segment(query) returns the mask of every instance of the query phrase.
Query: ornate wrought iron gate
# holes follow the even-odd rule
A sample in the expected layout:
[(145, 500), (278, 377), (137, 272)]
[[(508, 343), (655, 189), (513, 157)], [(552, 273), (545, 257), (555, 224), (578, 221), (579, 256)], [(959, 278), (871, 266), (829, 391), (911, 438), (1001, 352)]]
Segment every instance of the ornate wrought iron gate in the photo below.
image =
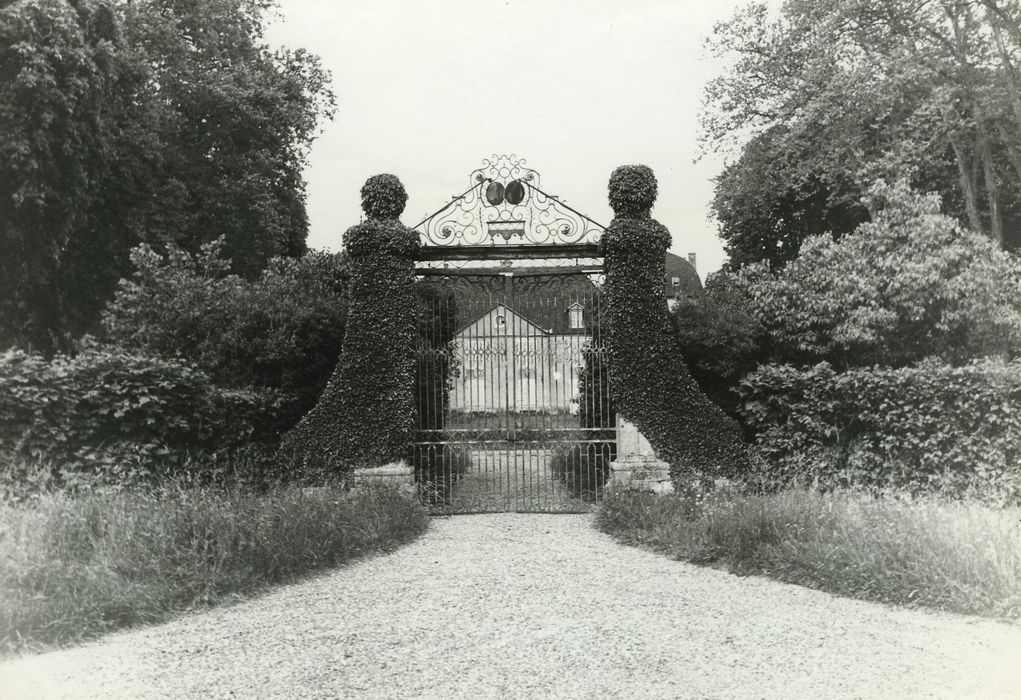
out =
[(609, 400), (603, 339), (597, 225), (538, 188), (538, 175), (513, 157), (495, 157), (472, 175), (473, 187), (417, 227), (423, 234), (423, 254), (420, 263), (416, 433), (410, 450), (417, 477), (434, 513), (501, 511), (582, 512), (601, 498), (615, 450), (615, 413)]

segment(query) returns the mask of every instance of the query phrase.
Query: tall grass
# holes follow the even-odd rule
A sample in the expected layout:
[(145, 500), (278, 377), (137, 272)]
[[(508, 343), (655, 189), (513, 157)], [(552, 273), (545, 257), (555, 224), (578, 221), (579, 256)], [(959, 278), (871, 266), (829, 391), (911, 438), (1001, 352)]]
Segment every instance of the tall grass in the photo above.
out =
[(598, 526), (620, 541), (649, 547), (681, 560), (721, 566), (736, 573), (765, 574), (778, 579), (857, 598), (991, 616), (1021, 618), (1021, 508), (995, 510), (976, 504), (874, 497), (849, 491), (825, 494), (800, 489), (769, 495), (740, 495), (736, 494), (655, 496), (643, 494), (620, 494), (608, 499), (598, 516)]
[(0, 650), (30, 649), (92, 637), (115, 628), (165, 619), (174, 612), (203, 605), (343, 562), (367, 553), (390, 549), (415, 538), (427, 528), (428, 520), (422, 505), (387, 488), (348, 493), (326, 487), (317, 489), (279, 488), (262, 495), (209, 488), (165, 489), (158, 492), (89, 493), (73, 496), (50, 493), (24, 505), (0, 507)]

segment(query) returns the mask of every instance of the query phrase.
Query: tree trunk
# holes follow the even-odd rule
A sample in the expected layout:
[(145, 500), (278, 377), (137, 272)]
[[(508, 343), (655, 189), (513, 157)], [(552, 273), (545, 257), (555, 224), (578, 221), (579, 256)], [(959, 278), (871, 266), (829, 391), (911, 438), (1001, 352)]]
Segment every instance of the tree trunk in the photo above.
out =
[(1004, 237), (1002, 215), (1000, 208), (1000, 192), (999, 177), (996, 171), (988, 138), (981, 130), (978, 137), (980, 155), (982, 164), (990, 215), (991, 229), (991, 235), (1002, 249), (1004, 245)]
[(997, 123), (997, 129), (1006, 148), (1008, 157), (1018, 177), (1018, 181), (1021, 182), (1021, 151), (1012, 141), (1012, 137), (1002, 123)]
[(976, 177), (970, 164), (968, 155), (959, 135), (950, 131), (949, 140), (954, 151), (959, 173), (960, 183), (965, 202), (966, 210), (970, 227), (979, 233), (984, 230), (980, 218), (978, 206)]

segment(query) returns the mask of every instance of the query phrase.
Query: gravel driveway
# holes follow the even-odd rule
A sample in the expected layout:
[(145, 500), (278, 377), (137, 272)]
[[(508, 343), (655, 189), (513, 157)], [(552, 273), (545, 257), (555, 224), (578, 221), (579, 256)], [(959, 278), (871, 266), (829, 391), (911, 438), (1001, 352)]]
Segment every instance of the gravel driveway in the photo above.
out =
[(617, 544), (591, 527), (591, 516), (499, 514), (436, 519), (425, 538), (401, 550), (232, 606), (185, 616), (170, 624), (118, 634), (83, 647), (0, 663), (0, 697), (546, 697), (897, 698), (920, 697), (1021, 698), (1021, 626), (971, 618), (905, 610), (839, 598), (804, 588), (692, 566)]

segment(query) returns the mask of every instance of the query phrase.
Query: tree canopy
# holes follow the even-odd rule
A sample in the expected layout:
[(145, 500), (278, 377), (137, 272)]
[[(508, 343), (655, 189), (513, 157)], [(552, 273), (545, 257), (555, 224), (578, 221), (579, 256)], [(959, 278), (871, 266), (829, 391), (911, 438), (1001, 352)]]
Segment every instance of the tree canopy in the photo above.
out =
[(235, 273), (255, 277), (275, 255), (301, 256), (307, 231), (303, 169), (320, 121), (333, 115), (334, 103), (328, 77), (316, 57), (302, 50), (271, 50), (263, 41), (263, 17), (272, 4), (267, 0), (145, 0), (102, 2), (98, 0), (20, 0), (0, 3), (0, 346), (20, 343), (48, 351), (67, 344), (69, 338), (94, 327), (119, 278), (130, 272), (129, 251), (136, 243), (174, 244), (192, 252), (222, 235)]
[(814, 363), (826, 359), (842, 367), (869, 365), (905, 366), (931, 356), (958, 365), (979, 356), (1016, 355), (1021, 348), (1021, 264), (1014, 255), (1000, 249), (987, 237), (960, 226), (954, 218), (940, 213), (939, 197), (915, 193), (903, 181), (891, 186), (880, 182), (869, 193), (876, 217), (837, 241), (823, 234), (805, 240), (800, 255), (779, 272), (772, 272), (764, 262), (745, 266), (733, 279), (751, 301), (755, 314), (768, 332), (776, 360)]
[[(1021, 244), (1021, 61), (1021, 3), (1013, 0), (788, 0), (774, 17), (763, 3), (751, 4), (717, 26), (710, 44), (716, 53), (733, 58), (730, 69), (708, 86), (702, 136), (716, 145), (754, 137), (718, 182), (715, 208), (737, 265), (753, 257), (784, 262), (803, 237), (816, 232), (796, 222), (831, 218), (834, 233), (845, 233), (851, 220), (842, 209), (864, 194), (875, 179), (907, 179), (916, 189), (938, 191), (949, 213), (1008, 248)], [(766, 207), (742, 206), (745, 180), (758, 174), (775, 157), (769, 191), (762, 193)], [(772, 230), (783, 230), (782, 255), (775, 254), (770, 236)]]
[(774, 127), (753, 138), (744, 148), (738, 161), (726, 167), (718, 177), (711, 209), (719, 224), (720, 235), (724, 239), (729, 269), (737, 269), (745, 264), (765, 260), (778, 269), (797, 256), (802, 241), (809, 236), (826, 233), (839, 237), (868, 218), (856, 184), (847, 177), (821, 171), (797, 175), (805, 155), (789, 152), (780, 127)]

